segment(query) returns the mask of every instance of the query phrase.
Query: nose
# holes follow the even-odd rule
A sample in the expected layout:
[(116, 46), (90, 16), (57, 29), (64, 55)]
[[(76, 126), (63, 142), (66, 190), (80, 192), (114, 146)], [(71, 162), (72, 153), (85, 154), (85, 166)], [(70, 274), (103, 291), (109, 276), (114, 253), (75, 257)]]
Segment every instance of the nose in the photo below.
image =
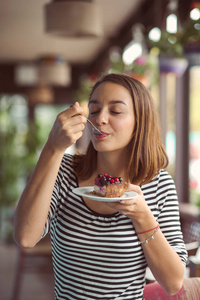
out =
[(104, 111), (106, 110), (101, 110), (96, 118), (96, 122), (99, 126), (102, 125), (107, 124), (108, 122), (108, 114)]

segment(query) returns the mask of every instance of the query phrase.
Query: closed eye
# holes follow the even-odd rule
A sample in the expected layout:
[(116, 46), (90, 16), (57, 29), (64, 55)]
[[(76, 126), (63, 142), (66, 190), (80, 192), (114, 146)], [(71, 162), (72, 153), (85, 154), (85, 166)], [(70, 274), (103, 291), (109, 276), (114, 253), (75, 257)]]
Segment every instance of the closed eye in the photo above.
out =
[(99, 113), (99, 111), (93, 111), (88, 114), (93, 115)]
[(113, 114), (121, 114), (121, 112), (113, 111), (110, 112)]

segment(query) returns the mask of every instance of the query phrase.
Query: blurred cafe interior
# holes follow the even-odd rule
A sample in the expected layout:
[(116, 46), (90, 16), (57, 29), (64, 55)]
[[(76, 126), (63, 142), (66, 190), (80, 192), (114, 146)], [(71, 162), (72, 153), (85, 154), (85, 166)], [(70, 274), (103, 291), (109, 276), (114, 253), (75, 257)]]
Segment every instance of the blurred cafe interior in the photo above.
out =
[[(3, 300), (31, 299), (53, 299), (53, 282), (50, 249), (50, 244), (48, 239), (38, 244), (34, 250), (26, 251), (17, 248), (13, 239), (13, 216), (17, 201), (31, 173), (57, 114), (77, 101), (81, 104), (87, 117), (87, 99), (91, 87), (99, 76), (106, 73), (125, 73), (142, 81), (152, 94), (159, 114), (162, 137), (170, 162), (168, 169), (175, 181), (180, 205), (180, 215), (183, 234), (189, 255), (186, 277), (200, 277), (200, 107), (200, 1), (190, 0), (72, 0), (36, 0), (32, 1), (20, 0), (0, 0), (0, 270), (0, 288)], [(66, 151), (72, 153), (85, 151), (89, 140), (87, 130), (77, 144)]]

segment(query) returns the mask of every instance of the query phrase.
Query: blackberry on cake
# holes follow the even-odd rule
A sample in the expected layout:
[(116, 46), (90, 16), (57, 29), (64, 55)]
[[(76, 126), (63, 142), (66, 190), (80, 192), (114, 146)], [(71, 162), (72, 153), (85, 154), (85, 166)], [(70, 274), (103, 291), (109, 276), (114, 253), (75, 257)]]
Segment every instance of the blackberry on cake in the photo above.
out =
[(119, 197), (123, 196), (128, 186), (128, 183), (123, 181), (123, 178), (119, 177), (112, 176), (105, 173), (103, 175), (99, 174), (97, 176), (94, 181), (94, 189), (93, 194), (97, 195), (98, 196), (112, 198)]

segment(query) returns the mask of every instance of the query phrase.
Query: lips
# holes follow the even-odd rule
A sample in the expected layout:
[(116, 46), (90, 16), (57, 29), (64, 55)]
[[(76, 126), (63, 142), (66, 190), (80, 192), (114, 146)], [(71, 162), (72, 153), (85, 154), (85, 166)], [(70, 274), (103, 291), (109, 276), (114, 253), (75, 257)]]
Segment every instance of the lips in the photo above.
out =
[(106, 138), (109, 134), (106, 133), (101, 131), (101, 134), (99, 134), (95, 135), (97, 139), (102, 139)]

